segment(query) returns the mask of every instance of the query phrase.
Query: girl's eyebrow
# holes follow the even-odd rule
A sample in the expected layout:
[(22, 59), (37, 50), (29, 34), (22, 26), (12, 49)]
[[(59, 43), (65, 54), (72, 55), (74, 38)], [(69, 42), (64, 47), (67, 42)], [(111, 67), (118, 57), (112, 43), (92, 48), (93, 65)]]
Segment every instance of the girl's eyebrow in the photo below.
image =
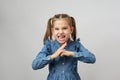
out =
[(60, 29), (56, 27), (53, 29), (58, 30)]
[(61, 28), (68, 28), (68, 26), (64, 26)]

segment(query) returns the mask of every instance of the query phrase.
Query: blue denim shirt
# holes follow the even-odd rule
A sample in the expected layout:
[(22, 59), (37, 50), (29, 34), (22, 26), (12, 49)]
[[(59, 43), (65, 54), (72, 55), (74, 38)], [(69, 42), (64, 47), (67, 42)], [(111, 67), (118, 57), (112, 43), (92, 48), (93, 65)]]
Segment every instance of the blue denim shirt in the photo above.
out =
[(35, 70), (40, 69), (44, 67), (48, 64), (49, 64), (49, 74), (47, 78), (47, 80), (81, 80), (79, 75), (77, 71), (77, 67), (78, 61), (81, 61), (85, 63), (95, 63), (96, 59), (94, 54), (93, 54), (80, 43), (80, 39), (75, 40), (77, 41), (73, 41), (69, 40), (67, 43), (67, 46), (64, 48), (69, 51), (73, 51), (75, 55), (76, 56), (70, 57), (67, 56), (61, 57), (60, 56), (55, 59), (51, 60), (53, 59), (50, 59), (50, 57), (60, 46), (59, 42), (56, 40), (51, 42), (50, 40), (46, 40), (45, 44), (42, 49), (38, 54), (34, 60), (33, 59), (32, 68)]

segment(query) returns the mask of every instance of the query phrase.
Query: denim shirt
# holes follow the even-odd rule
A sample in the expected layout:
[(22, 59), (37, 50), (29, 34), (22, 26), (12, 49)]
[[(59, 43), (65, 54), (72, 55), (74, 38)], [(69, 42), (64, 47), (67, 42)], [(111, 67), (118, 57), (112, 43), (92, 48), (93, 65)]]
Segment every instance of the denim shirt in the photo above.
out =
[(49, 64), (49, 74), (47, 78), (47, 80), (81, 80), (79, 75), (77, 71), (77, 67), (78, 61), (81, 61), (85, 63), (95, 63), (96, 59), (94, 54), (92, 53), (87, 49), (80, 43), (80, 39), (78, 39), (75, 41), (68, 40), (67, 45), (65, 48), (66, 50), (74, 52), (74, 56), (73, 57), (71, 56), (67, 57), (69, 56), (64, 56), (62, 57), (60, 56), (52, 60), (51, 58), (50, 60), (50, 56), (57, 51), (57, 49), (61, 46), (57, 40), (55, 40), (51, 42), (50, 40), (46, 40), (45, 43), (45, 44), (42, 49), (38, 54), (34, 60), (33, 60), (32, 64), (32, 68), (35, 70), (40, 69), (44, 67), (48, 64)]

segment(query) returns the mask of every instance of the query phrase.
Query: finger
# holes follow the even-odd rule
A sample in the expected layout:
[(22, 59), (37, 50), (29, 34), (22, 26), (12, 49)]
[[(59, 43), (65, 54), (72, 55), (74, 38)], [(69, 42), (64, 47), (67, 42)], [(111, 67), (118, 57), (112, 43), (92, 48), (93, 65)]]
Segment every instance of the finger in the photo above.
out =
[(65, 42), (60, 48), (60, 49), (64, 49), (67, 44), (67, 42)]
[(59, 55), (61, 55), (61, 53), (62, 53), (66, 50), (62, 49), (59, 49)]
[(62, 56), (60, 57), (64, 56), (63, 52), (60, 56)]
[(65, 54), (65, 49), (62, 49), (62, 51), (60, 55), (60, 56), (64, 56)]

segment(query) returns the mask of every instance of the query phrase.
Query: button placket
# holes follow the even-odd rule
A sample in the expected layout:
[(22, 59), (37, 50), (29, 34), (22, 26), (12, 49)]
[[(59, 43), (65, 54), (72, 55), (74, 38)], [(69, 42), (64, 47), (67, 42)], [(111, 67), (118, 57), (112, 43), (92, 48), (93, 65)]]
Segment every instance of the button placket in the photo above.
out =
[(62, 72), (64, 75), (64, 68), (65, 56), (63, 59), (62, 66), (63, 64), (63, 68)]

